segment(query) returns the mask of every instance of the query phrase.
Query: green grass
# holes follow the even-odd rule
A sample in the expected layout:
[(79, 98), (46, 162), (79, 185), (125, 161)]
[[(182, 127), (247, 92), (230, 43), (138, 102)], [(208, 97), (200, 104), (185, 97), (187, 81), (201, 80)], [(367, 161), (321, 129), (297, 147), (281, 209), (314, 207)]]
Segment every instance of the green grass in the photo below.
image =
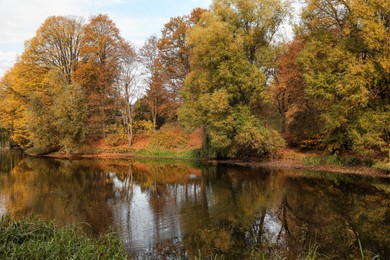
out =
[(80, 229), (76, 228), (58, 228), (52, 223), (48, 223), (44, 221), (36, 219), (28, 218), (15, 222), (11, 220), (8, 216), (3, 216), (0, 220), (0, 259), (126, 259), (127, 257), (123, 244), (117, 238), (118, 236), (113, 233), (106, 234), (97, 239), (93, 239), (89, 238), (82, 233)]
[(182, 151), (178, 152), (160, 149), (143, 149), (141, 150), (135, 150), (135, 156), (147, 156), (161, 158), (169, 158), (188, 159), (199, 159), (200, 157), (200, 149)]
[(310, 244), (308, 251), (307, 253), (306, 251), (306, 255), (304, 255), (302, 259), (309, 260), (313, 260), (317, 259), (318, 255), (317, 253), (318, 247), (317, 243), (313, 243), (315, 244)]
[(330, 155), (332, 156), (328, 156), (320, 157), (322, 156), (313, 157), (309, 157), (303, 158), (302, 162), (308, 165), (329, 165), (348, 166), (361, 166), (372, 167), (374, 164), (374, 160), (370, 159), (362, 159), (354, 157), (342, 157), (334, 155)]
[[(118, 235), (114, 233), (108, 233), (97, 239), (88, 238), (79, 228), (58, 228), (53, 223), (31, 218), (26, 218), (16, 222), (12, 220), (7, 216), (0, 217), (0, 259), (128, 259), (123, 243), (118, 239)], [(314, 243), (309, 247), (308, 251), (303, 253), (299, 259), (311, 260), (327, 258), (326, 256), (318, 254), (318, 244)], [(214, 254), (211, 250), (207, 256), (203, 256), (199, 247), (198, 254), (194, 259), (216, 259), (221, 260), (226, 258), (223, 254)], [(359, 251), (361, 259), (375, 259), (379, 257), (363, 250), (360, 240), (358, 240)], [(252, 251), (249, 259), (266, 259), (265, 254), (260, 252)], [(144, 259), (147, 258), (145, 254)]]

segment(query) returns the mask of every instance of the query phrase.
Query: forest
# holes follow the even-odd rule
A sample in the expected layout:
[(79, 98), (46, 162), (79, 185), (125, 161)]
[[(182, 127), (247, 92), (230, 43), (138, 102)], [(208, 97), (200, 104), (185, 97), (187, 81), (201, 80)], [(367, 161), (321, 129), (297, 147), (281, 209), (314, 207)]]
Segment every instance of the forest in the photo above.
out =
[(161, 36), (150, 36), (140, 48), (123, 38), (114, 21), (104, 14), (95, 15), (88, 19), (72, 16), (51, 16), (44, 21), (33, 38), (26, 41), (24, 51), (10, 70), (0, 80), (0, 141), (10, 140), (13, 145), (19, 146), (34, 154), (46, 154), (55, 152), (78, 153), (81, 147), (109, 137), (120, 136), (131, 149), (135, 138), (147, 131), (153, 133), (164, 130), (163, 125), (173, 125), (189, 132), (201, 128), (203, 135), (202, 156), (210, 158), (235, 158), (272, 156), (285, 146), (313, 149), (336, 155), (347, 153), (390, 160), (390, 2), (386, 0), (307, 0), (294, 27), (294, 34), (291, 40), (280, 36), (280, 27), (292, 17), (292, 5), (283, 0), (214, 0), (208, 10), (197, 8), (189, 14), (172, 18), (162, 26)]

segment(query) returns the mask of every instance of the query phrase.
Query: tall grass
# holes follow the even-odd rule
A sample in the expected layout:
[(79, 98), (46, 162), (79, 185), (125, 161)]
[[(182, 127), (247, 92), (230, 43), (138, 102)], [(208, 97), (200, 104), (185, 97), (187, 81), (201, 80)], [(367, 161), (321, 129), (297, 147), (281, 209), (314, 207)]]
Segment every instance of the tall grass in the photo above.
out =
[(12, 221), (7, 215), (0, 218), (0, 259), (126, 259), (127, 257), (123, 244), (119, 241), (113, 233), (104, 235), (97, 239), (91, 239), (82, 234), (81, 230), (76, 228), (58, 228), (52, 223), (48, 223), (41, 220), (29, 218), (16, 222)]
[(308, 251), (308, 253), (307, 251), (305, 256), (301, 259), (309, 260), (313, 260), (317, 259), (318, 253), (317, 255), (318, 245), (317, 243), (312, 243), (314, 244), (310, 244)]
[[(49, 223), (38, 219), (28, 218), (16, 222), (11, 220), (7, 215), (0, 218), (0, 259), (128, 259), (123, 244), (115, 233), (109, 233), (104, 235), (97, 239), (92, 239), (85, 236), (80, 229), (74, 227), (70, 228), (58, 228), (53, 223)], [(198, 244), (197, 255), (193, 256), (193, 259), (213, 259), (217, 260), (230, 259), (223, 254), (215, 254), (206, 239), (206, 249), (206, 255), (202, 255), (201, 248)], [(318, 244), (314, 243), (309, 246), (308, 251), (302, 253), (298, 259), (312, 260), (319, 259), (329, 259), (326, 256), (318, 253)], [(358, 243), (360, 256), (362, 260), (369, 259), (377, 259), (381, 258), (366, 251), (365, 252), (359, 238)], [(257, 251), (252, 251), (248, 259), (267, 259), (265, 254)], [(141, 255), (142, 259), (148, 259), (147, 255)], [(281, 256), (275, 259), (286, 259)]]

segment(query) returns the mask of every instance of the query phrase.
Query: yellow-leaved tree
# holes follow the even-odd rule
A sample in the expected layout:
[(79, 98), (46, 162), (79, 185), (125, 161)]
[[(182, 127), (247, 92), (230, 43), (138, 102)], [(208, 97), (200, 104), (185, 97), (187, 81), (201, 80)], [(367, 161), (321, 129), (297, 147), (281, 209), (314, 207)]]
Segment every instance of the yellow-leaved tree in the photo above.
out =
[(340, 1), (310, 0), (303, 13), (302, 20), (303, 34), (307, 43), (299, 58), (303, 71), (306, 95), (317, 105), (320, 116), (322, 143), (327, 150), (333, 153), (349, 151), (365, 154), (376, 151), (390, 152), (390, 68), (389, 64), (390, 50), (390, 1), (379, 0), (367, 1), (362, 0)]
[(30, 40), (26, 42), (25, 49), (19, 60), (3, 79), (3, 90), (4, 102), (9, 103), (8, 110), (2, 113), (9, 116), (1, 121), (9, 122), (8, 128), (14, 141), (18, 144), (33, 147), (31, 153), (45, 153), (63, 149), (68, 152), (74, 151), (80, 143), (84, 141), (86, 130), (85, 125), (86, 115), (85, 96), (84, 92), (74, 80), (73, 75), (77, 69), (80, 52), (80, 45), (83, 31), (81, 19), (76, 17), (51, 16), (47, 19), (37, 31), (35, 36)]
[(264, 106), (269, 100), (266, 89), (267, 79), (263, 57), (283, 19), (287, 14), (287, 5), (278, 0), (259, 1), (255, 0), (246, 1), (240, 0), (215, 0), (210, 11), (203, 14), (198, 24), (191, 29), (189, 33), (188, 43), (192, 49), (191, 65), (192, 70), (187, 76), (183, 91), (185, 103), (180, 112), (182, 122), (196, 127), (203, 126), (206, 136), (204, 144), (206, 155), (212, 157), (262, 156), (274, 153), (284, 144), (278, 133), (268, 128), (261, 117), (260, 113)]

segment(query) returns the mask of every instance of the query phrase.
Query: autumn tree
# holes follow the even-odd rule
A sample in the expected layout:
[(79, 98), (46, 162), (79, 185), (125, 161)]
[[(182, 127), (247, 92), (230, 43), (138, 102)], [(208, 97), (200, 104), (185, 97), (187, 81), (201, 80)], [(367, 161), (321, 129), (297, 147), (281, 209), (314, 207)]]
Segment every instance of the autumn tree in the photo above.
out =
[(84, 106), (85, 102), (83, 92), (72, 78), (78, 66), (82, 33), (82, 19), (75, 17), (52, 16), (48, 18), (37, 31), (35, 36), (31, 40), (26, 42), (25, 50), (13, 68), (9, 71), (4, 79), (4, 88), (5, 100), (9, 105), (8, 117), (2, 120), (10, 122), (9, 127), (12, 139), (18, 144), (26, 146), (33, 145), (36, 153), (44, 153), (61, 149), (72, 151), (84, 140), (85, 132), (84, 122), (86, 117)]
[[(6, 129), (15, 143), (25, 146), (33, 146), (32, 153), (46, 153), (61, 150), (67, 152), (77, 151), (79, 145), (85, 141), (88, 133), (90, 137), (102, 136), (109, 131), (116, 131), (120, 123), (124, 125), (130, 144), (132, 132), (132, 106), (138, 94), (137, 73), (138, 62), (136, 52), (131, 44), (126, 42), (120, 37), (119, 32), (114, 23), (105, 15), (98, 15), (92, 17), (86, 26), (81, 18), (56, 16), (49, 17), (37, 31), (35, 36), (26, 43), (24, 52), (14, 66), (1, 80), (0, 99), (2, 103), (8, 105), (0, 107), (0, 118), (2, 128)], [(111, 124), (116, 128), (109, 130)]]
[(158, 42), (158, 38), (155, 36), (150, 36), (145, 42), (141, 48), (139, 56), (144, 68), (144, 72), (143, 73), (146, 86), (146, 97), (150, 114), (150, 117), (153, 124), (154, 130), (159, 126), (159, 122), (164, 121), (167, 116), (167, 110), (168, 94), (164, 86), (166, 80), (166, 76), (163, 72), (159, 57)]
[(191, 59), (192, 70), (187, 76), (183, 92), (186, 102), (181, 111), (181, 119), (188, 125), (197, 126), (203, 126), (206, 134), (205, 146), (209, 151), (209, 156), (225, 157), (246, 156), (253, 155), (260, 156), (272, 153), (283, 144), (277, 133), (267, 128), (260, 116), (259, 109), (268, 99), (266, 89), (266, 77), (261, 65), (261, 49), (269, 45), (286, 12), (286, 6), (278, 1), (248, 1), (232, 0), (230, 1), (214, 1), (210, 12), (205, 12), (197, 25), (190, 30), (188, 42), (193, 49), (193, 55)]
[(344, 1), (326, 1), (318, 0), (309, 2), (303, 13), (303, 30), (305, 34), (307, 44), (299, 59), (303, 67), (305, 85), (307, 94), (318, 106), (322, 128), (321, 132), (323, 144), (329, 152), (336, 153), (346, 151), (365, 153), (376, 150), (389, 151), (390, 115), (389, 111), (390, 89), (390, 72), (389, 59), (390, 47), (389, 43), (390, 35), (389, 30), (390, 10), (388, 1), (376, 0), (368, 2), (360, 0)]
[(180, 16), (171, 18), (164, 26), (161, 31), (162, 35), (158, 43), (159, 56), (158, 57), (161, 68), (165, 77), (164, 87), (167, 93), (167, 101), (166, 99), (168, 113), (168, 117), (174, 120), (176, 119), (176, 112), (178, 107), (184, 102), (180, 92), (184, 83), (185, 78), (190, 71), (190, 63), (191, 49), (186, 42), (187, 33), (189, 29), (196, 25), (205, 9), (197, 8), (192, 11), (190, 15)]
[(190, 70), (190, 62), (189, 62), (191, 51), (186, 42), (186, 38), (188, 30), (197, 23), (201, 15), (205, 10), (198, 8), (192, 11), (191, 15), (181, 16), (172, 18), (166, 23), (161, 31), (163, 36), (159, 40), (155, 35), (148, 38), (140, 50), (140, 58), (145, 69), (144, 74), (146, 86), (146, 97), (149, 109), (150, 117), (155, 129), (168, 120), (176, 120), (178, 107), (184, 102), (180, 92), (186, 76)]
[(38, 86), (29, 93), (26, 113), (26, 117), (29, 122), (28, 126), (34, 146), (35, 152), (48, 152), (62, 148), (68, 152), (73, 151), (79, 144), (83, 142), (86, 133), (85, 122), (86, 118), (85, 97), (84, 93), (80, 86), (75, 82), (73, 76), (77, 68), (80, 57), (80, 51), (83, 32), (83, 28), (82, 19), (75, 17), (57, 17), (53, 16), (48, 18), (38, 30), (36, 36), (29, 42), (22, 58), (28, 67), (33, 72), (27, 80), (34, 80)]
[(99, 14), (90, 18), (90, 22), (83, 27), (84, 34), (80, 54), (82, 58), (80, 73), (77, 74), (77, 80), (86, 89), (88, 98), (89, 118), (88, 126), (90, 136), (105, 136), (107, 130), (107, 125), (115, 123), (116, 110), (114, 97), (115, 95), (114, 84), (119, 72), (119, 62), (120, 46), (122, 39), (118, 29), (113, 21), (106, 15)]
[(1, 126), (7, 133), (15, 144), (19, 144), (23, 147), (30, 145), (30, 139), (26, 124), (25, 113), (27, 100), (26, 95), (27, 95), (26, 90), (23, 85), (20, 85), (19, 76), (22, 71), (20, 61), (17, 62), (2, 78), (0, 82), (0, 118)]
[(76, 69), (80, 56), (80, 52), (83, 30), (83, 20), (78, 17), (73, 17), (53, 16), (46, 19), (42, 25), (38, 30), (35, 37), (29, 42), (26, 50), (29, 54), (25, 57), (32, 63), (37, 64), (43, 69), (49, 70), (53, 68), (57, 69), (66, 84), (72, 83), (72, 76)]
[(303, 76), (302, 70), (299, 65), (297, 59), (299, 52), (304, 48), (304, 41), (299, 37), (297, 37), (290, 43), (283, 45), (284, 50), (281, 56), (277, 58), (276, 71), (273, 82), (270, 89), (273, 97), (273, 103), (281, 118), (281, 132), (285, 133), (288, 125), (293, 119), (296, 113), (305, 109), (306, 102), (304, 93)]
[(121, 115), (122, 123), (124, 127), (128, 142), (129, 146), (133, 145), (132, 144), (133, 134), (133, 123), (134, 115), (133, 106), (135, 102), (142, 94), (140, 80), (139, 81), (138, 58), (137, 53), (134, 47), (129, 43), (125, 41), (122, 41), (120, 47), (119, 70), (119, 75), (115, 85), (117, 90), (117, 98), (119, 102), (119, 110)]
[(304, 76), (303, 69), (298, 60), (301, 52), (305, 46), (305, 41), (299, 34), (290, 42), (282, 45), (283, 52), (276, 60), (275, 72), (273, 75), (273, 80), (270, 89), (272, 96), (273, 104), (280, 116), (281, 120), (281, 131), (285, 136), (291, 145), (299, 145), (306, 148), (317, 148), (320, 129), (322, 128), (319, 118), (319, 113), (317, 105), (311, 98), (306, 95), (305, 91)]
[(85, 142), (88, 131), (87, 125), (88, 113), (87, 98), (85, 89), (79, 83), (64, 84), (60, 79), (52, 89), (59, 89), (58, 93), (54, 95), (53, 102), (53, 108), (55, 121), (53, 125), (58, 129), (58, 135), (60, 139), (60, 148), (66, 153), (77, 152), (79, 145)]

